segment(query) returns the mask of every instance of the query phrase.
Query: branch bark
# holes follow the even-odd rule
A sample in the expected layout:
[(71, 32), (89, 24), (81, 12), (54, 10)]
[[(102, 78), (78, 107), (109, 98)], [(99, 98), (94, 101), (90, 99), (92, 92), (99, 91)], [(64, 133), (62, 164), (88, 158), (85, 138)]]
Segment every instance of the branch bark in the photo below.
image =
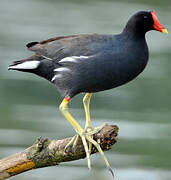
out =
[[(86, 156), (83, 145), (81, 139), (78, 140), (75, 148), (74, 149), (72, 148), (66, 151), (65, 147), (71, 139), (72, 137), (61, 140), (52, 140), (48, 139), (38, 138), (34, 144), (22, 152), (20, 152), (11, 156), (4, 158), (0, 160), (0, 180), (2, 180), (11, 177), (29, 170), (38, 168), (58, 165), (59, 163), (64, 162), (76, 160), (83, 158), (87, 157)], [(117, 142), (117, 137), (119, 129), (116, 125), (105, 125), (98, 133), (94, 134), (94, 140), (98, 142), (103, 150), (105, 151), (111, 149), (111, 146)], [(97, 150), (93, 145), (91, 154), (93, 154), (97, 152)]]

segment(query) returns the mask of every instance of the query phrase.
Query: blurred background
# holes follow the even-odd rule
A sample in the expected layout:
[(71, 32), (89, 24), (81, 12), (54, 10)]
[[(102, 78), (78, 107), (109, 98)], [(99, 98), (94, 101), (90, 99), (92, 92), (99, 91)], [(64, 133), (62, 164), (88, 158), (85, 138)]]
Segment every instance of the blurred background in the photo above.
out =
[[(121, 32), (129, 17), (136, 12), (140, 10), (155, 10), (159, 17), (160, 22), (169, 29), (171, 29), (171, 0), (147, 0), (88, 0), (84, 1), (80, 0), (17, 0), (13, 1), (9, 0), (1, 0), (0, 9), (0, 158), (4, 157), (22, 150), (29, 146), (40, 136), (61, 139), (75, 134), (74, 130), (59, 112), (58, 107), (62, 99), (54, 86), (47, 81), (31, 74), (11, 71), (6, 70), (8, 66), (14, 60), (19, 60), (33, 54), (25, 49), (25, 44), (31, 41), (38, 41), (57, 36), (65, 35), (91, 33), (95, 33), (113, 34)], [(109, 151), (105, 153), (109, 160), (116, 176), (116, 180), (171, 180), (171, 110), (171, 85), (170, 81), (171, 73), (171, 38), (170, 34), (166, 35), (153, 31), (146, 35), (150, 51), (150, 60), (146, 69), (137, 79), (119, 88), (94, 94), (91, 103), (91, 114), (94, 127), (103, 123), (116, 124), (120, 127), (118, 143)], [(97, 154), (91, 157), (93, 166), (93, 170), (90, 173), (87, 168), (87, 159), (61, 164), (59, 166), (35, 170), (21, 174), (10, 179), (17, 180), (45, 179), (80, 180), (88, 179), (91, 180), (112, 180), (110, 173), (106, 169), (102, 157)], [(82, 94), (75, 97), (70, 104), (70, 111), (83, 127), (85, 120), (82, 102), (83, 95)]]

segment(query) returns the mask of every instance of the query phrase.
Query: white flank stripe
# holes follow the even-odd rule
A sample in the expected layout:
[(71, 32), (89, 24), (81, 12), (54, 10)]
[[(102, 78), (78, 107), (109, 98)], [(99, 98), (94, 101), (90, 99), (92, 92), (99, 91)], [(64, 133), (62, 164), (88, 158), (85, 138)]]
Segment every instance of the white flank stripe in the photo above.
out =
[(63, 76), (61, 74), (57, 74), (56, 76), (55, 74), (51, 80), (52, 82), (57, 78), (59, 78)]
[(70, 71), (70, 69), (65, 67), (62, 67), (54, 69), (55, 72), (59, 72)]
[(63, 59), (59, 61), (59, 63), (68, 62), (72, 62), (76, 63), (77, 61), (74, 57), (73, 55), (73, 57), (69, 57), (63, 58)]
[(68, 62), (72, 62), (77, 63), (78, 62), (77, 59), (86, 59), (90, 57), (88, 56), (70, 56), (72, 57), (67, 57), (60, 60), (59, 63)]
[(40, 62), (41, 61), (25, 61), (27, 62), (23, 62), (23, 63), (12, 66), (9, 67), (9, 69), (35, 69), (39, 66)]
[(89, 58), (89, 56), (74, 56), (77, 58), (85, 59)]
[(53, 60), (53, 59), (43, 55), (41, 55), (42, 57), (49, 60)]

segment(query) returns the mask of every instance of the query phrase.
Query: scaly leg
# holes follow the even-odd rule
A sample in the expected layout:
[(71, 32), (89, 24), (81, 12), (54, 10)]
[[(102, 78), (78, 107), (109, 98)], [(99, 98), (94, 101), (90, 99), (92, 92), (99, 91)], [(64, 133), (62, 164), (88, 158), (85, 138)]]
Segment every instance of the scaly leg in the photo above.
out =
[(92, 95), (92, 93), (86, 93), (83, 99), (83, 102), (85, 111), (86, 119), (86, 123), (85, 128), (91, 128), (90, 112), (89, 109), (90, 102)]
[(86, 93), (83, 99), (84, 109), (85, 109), (86, 121), (85, 130), (86, 138), (89, 143), (89, 154), (91, 154), (92, 143), (94, 145), (102, 156), (104, 160), (107, 167), (111, 173), (114, 178), (114, 175), (111, 167), (110, 166), (110, 165), (105, 155), (104, 154), (104, 153), (99, 144), (94, 140), (93, 139), (92, 135), (96, 133), (102, 129), (105, 125), (102, 125), (98, 127), (94, 128), (92, 128), (91, 123), (89, 107), (91, 98), (92, 97), (92, 93)]
[(62, 113), (69, 122), (73, 127), (77, 133), (81, 132), (83, 130), (76, 120), (74, 119), (68, 111), (68, 104), (70, 100), (70, 98), (69, 97), (65, 97), (61, 104), (60, 104), (59, 108)]
[(100, 146), (94, 139), (89, 136), (86, 136), (86, 139), (94, 145), (102, 156), (108, 169), (111, 173), (114, 179), (114, 174), (112, 169), (105, 155), (104, 154), (104, 153)]
[[(86, 135), (87, 135), (91, 136), (101, 130), (105, 125), (105, 124), (95, 128), (92, 128), (91, 123), (90, 114), (89, 105), (90, 107), (90, 102), (92, 95), (92, 93), (86, 93), (83, 99), (84, 109), (85, 109), (86, 121), (85, 130), (84, 128)], [(89, 142), (89, 153), (91, 154), (92, 143)]]
[[(69, 97), (65, 97), (65, 98), (60, 105), (59, 108), (62, 113), (69, 122), (73, 127), (74, 129), (81, 138), (83, 143), (86, 154), (86, 155), (88, 162), (88, 168), (91, 169), (90, 156), (89, 152), (88, 151), (88, 146), (85, 138), (84, 131), (83, 129), (71, 115), (68, 111), (68, 104), (70, 99)], [(74, 141), (72, 140), (71, 140), (72, 142)], [(70, 142), (69, 144), (71, 144)]]
[[(92, 93), (86, 93), (83, 99), (83, 102), (85, 111), (86, 121), (85, 130), (86, 132), (90, 132), (92, 130), (90, 117), (90, 113), (89, 108), (90, 102), (92, 95)], [(93, 144), (89, 142), (89, 153), (91, 154), (92, 145)]]
[[(88, 147), (86, 140), (90, 143), (94, 145), (103, 157), (106, 164), (106, 165), (112, 174), (113, 175), (112, 169), (111, 168), (106, 157), (105, 157), (104, 153), (101, 148), (99, 144), (95, 141), (93, 140), (92, 135), (99, 131), (102, 127), (102, 126), (92, 129), (91, 126), (91, 122), (90, 118), (89, 107), (90, 99), (92, 94), (88, 93), (87, 93), (85, 97), (83, 102), (84, 102), (85, 111), (86, 115), (86, 127), (85, 131), (71, 115), (68, 111), (68, 104), (70, 99), (69, 97), (65, 97), (65, 98), (62, 102), (59, 108), (62, 113), (65, 117), (70, 123), (73, 127), (77, 133), (81, 138), (83, 143), (86, 154), (86, 155), (88, 162), (88, 168), (91, 169), (90, 153)], [(72, 144), (74, 140), (71, 140), (71, 144)]]
[(92, 129), (90, 115), (89, 105), (90, 107), (90, 102), (92, 95), (92, 93), (86, 93), (83, 99), (84, 109), (85, 109), (86, 121), (85, 129), (84, 129), (87, 135), (92, 135), (96, 133), (102, 129), (106, 124), (104, 124), (100, 126), (93, 128)]
[(69, 142), (65, 147), (65, 151), (68, 152), (70, 152), (75, 148), (79, 138), (79, 135), (77, 134), (73, 137), (72, 138)]

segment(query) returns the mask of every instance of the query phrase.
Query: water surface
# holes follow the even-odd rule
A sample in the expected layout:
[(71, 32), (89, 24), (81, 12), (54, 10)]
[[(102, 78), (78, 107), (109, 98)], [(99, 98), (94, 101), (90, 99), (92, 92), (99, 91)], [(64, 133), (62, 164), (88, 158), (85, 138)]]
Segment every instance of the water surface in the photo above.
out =
[[(0, 121), (0, 157), (4, 157), (23, 150), (34, 142), (36, 138), (40, 136), (52, 138), (62, 138), (74, 135), (74, 131), (68, 122), (63, 118), (58, 109), (60, 103), (62, 98), (53, 85), (46, 81), (33, 75), (25, 73), (7, 71), (7, 67), (12, 61), (21, 59), (32, 54), (32, 53), (26, 50), (25, 44), (31, 41), (37, 41), (57, 36), (64, 35), (91, 33), (105, 33), (114, 34), (120, 32), (128, 19), (134, 12), (141, 10), (148, 10), (155, 9), (159, 15), (160, 21), (170, 29), (171, 5), (170, 0), (164, 1), (154, 0), (149, 1), (145, 0), (117, 1), (106, 0), (80, 1), (63, 1), (17, 0), (13, 1), (5, 0), (1, 0), (0, 13), (0, 21), (1, 25), (0, 32)], [(97, 93), (93, 96), (91, 106), (91, 112), (93, 125), (96, 126), (106, 122), (110, 124), (117, 124), (120, 128), (118, 143), (106, 154), (116, 174), (116, 179), (123, 180), (171, 180), (171, 146), (170, 142), (171, 138), (171, 114), (170, 110), (171, 106), (171, 82), (170, 84), (171, 68), (171, 40), (169, 35), (166, 36), (158, 32), (152, 32), (147, 34), (147, 39), (150, 50), (150, 60), (148, 65), (144, 72), (135, 80), (124, 86), (113, 90)], [(77, 180), (88, 179), (112, 179), (110, 175), (104, 167), (104, 163), (99, 155), (94, 155), (92, 158), (93, 169), (91, 173), (87, 169), (87, 160), (82, 160), (61, 164), (60, 166), (41, 169), (28, 172), (11, 178), (15, 180), (44, 179), (72, 179)], [(71, 104), (71, 112), (83, 127), (85, 122), (82, 100), (82, 94), (75, 97)]]

